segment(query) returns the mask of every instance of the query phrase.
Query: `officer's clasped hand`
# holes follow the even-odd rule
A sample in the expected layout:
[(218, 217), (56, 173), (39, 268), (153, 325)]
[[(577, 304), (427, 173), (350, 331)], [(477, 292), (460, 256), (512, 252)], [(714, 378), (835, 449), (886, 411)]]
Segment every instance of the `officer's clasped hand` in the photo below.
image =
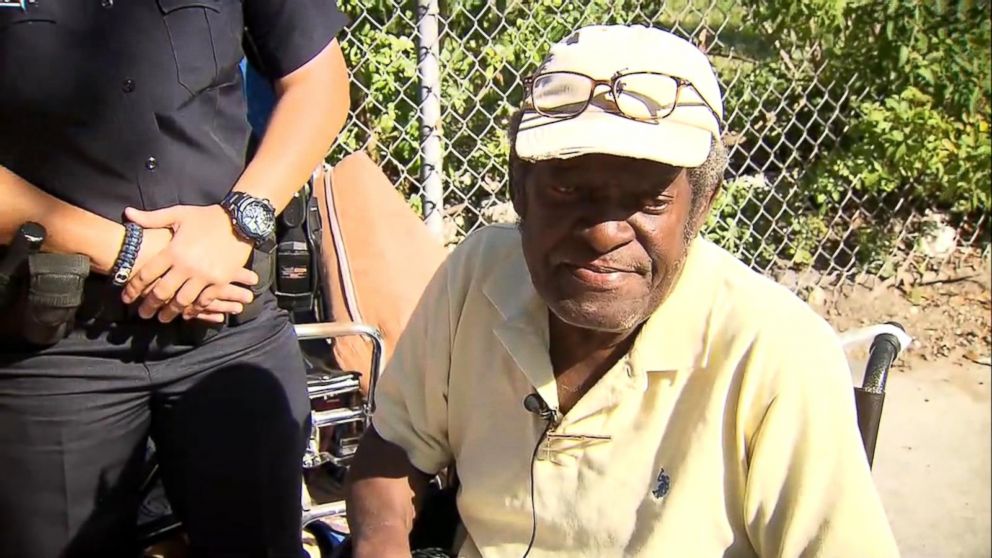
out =
[(252, 251), (252, 245), (235, 234), (228, 214), (219, 205), (205, 206), (178, 205), (154, 211), (144, 211), (128, 208), (125, 213), (128, 219), (148, 229), (165, 229), (172, 232), (172, 237), (168, 244), (156, 251), (148, 251), (143, 247), (136, 269), (125, 287), (122, 298), (127, 304), (141, 300), (138, 312), (142, 318), (149, 319), (157, 315), (160, 322), (169, 322), (179, 316), (222, 322), (225, 314), (238, 312), (254, 298), (250, 290), (241, 286), (252, 286), (258, 282), (258, 275), (244, 267)]

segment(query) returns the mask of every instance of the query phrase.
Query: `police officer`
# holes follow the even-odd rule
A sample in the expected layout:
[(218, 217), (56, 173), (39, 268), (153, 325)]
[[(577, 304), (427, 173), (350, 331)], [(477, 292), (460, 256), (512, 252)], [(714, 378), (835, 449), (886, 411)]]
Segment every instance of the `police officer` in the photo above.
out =
[[(309, 408), (301, 356), (289, 320), (265, 289), (274, 217), (306, 179), (342, 127), (348, 108), (347, 73), (335, 36), (346, 21), (333, 0), (0, 0), (0, 245), (9, 245), (22, 222), (36, 221), (48, 229), (42, 252), (86, 255), (90, 264), (70, 334), (41, 344), (24, 330), (30, 314), (0, 310), (0, 465), (0, 557), (131, 556), (142, 460), (149, 434), (158, 446), (167, 493), (188, 532), (193, 556), (300, 556), (300, 468)], [(246, 49), (276, 88), (277, 104), (255, 157), (245, 166), (248, 129), (239, 63)]]

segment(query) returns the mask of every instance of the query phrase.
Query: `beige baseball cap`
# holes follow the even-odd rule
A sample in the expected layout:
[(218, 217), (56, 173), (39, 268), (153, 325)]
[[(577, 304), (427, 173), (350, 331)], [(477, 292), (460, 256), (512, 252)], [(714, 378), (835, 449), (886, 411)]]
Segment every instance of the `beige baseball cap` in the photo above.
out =
[[(699, 166), (706, 160), (713, 140), (719, 140), (723, 109), (717, 77), (706, 56), (691, 43), (664, 30), (642, 26), (586, 26), (554, 45), (535, 75), (533, 94), (525, 99), (524, 112), (516, 138), (515, 149), (520, 158), (530, 161), (570, 158), (592, 153), (607, 154), (656, 161), (675, 166), (690, 168)], [(594, 93), (584, 111), (573, 115), (587, 98), (590, 87)], [(621, 81), (616, 88), (608, 85), (615, 79)]]

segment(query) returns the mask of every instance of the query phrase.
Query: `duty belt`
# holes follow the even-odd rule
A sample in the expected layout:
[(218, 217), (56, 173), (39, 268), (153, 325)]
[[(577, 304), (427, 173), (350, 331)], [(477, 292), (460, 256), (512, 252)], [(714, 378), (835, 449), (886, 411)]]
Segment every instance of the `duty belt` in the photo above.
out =
[[(114, 287), (103, 276), (89, 276), (89, 260), (83, 256), (42, 253), (35, 253), (28, 256), (26, 264), (17, 273), (3, 274), (0, 283), (0, 334), (10, 339), (20, 339), (32, 345), (44, 346), (54, 344), (67, 335), (77, 323), (87, 322), (121, 323), (138, 321), (137, 305), (125, 305), (120, 297), (122, 289)], [(255, 250), (248, 266), (259, 275), (259, 282), (252, 290), (255, 296), (253, 302), (245, 306), (243, 312), (228, 318), (227, 325), (243, 324), (257, 317), (263, 306), (260, 296), (271, 287), (274, 271), (274, 254)], [(192, 344), (197, 344), (216, 334), (222, 326), (194, 320), (185, 323), (181, 318), (177, 326), (181, 332), (180, 338)], [(1, 255), (5, 247), (0, 247)]]

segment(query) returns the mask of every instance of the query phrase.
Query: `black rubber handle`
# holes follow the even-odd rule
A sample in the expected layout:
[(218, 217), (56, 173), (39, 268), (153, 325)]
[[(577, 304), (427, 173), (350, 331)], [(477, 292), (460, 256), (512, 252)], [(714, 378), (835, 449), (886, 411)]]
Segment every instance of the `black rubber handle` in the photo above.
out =
[(23, 223), (14, 235), (9, 245), (0, 246), (0, 296), (0, 309), (5, 309), (10, 306), (18, 295), (20, 281), (18, 277), (26, 267), (30, 256), (39, 251), (46, 235), (45, 227), (33, 222)]
[[(858, 424), (869, 465), (872, 466), (885, 396), (885, 391), (889, 369), (902, 348), (895, 334), (884, 333), (875, 337), (871, 346), (862, 386), (855, 389), (855, 400), (857, 412)], [(900, 324), (890, 321), (889, 324), (904, 330)]]
[(33, 221), (22, 224), (15, 234), (10, 244), (6, 249), (3, 257), (0, 261), (0, 275), (11, 276), (25, 263), (30, 255), (39, 251), (45, 239), (47, 233), (43, 226)]
[[(889, 370), (893, 362), (901, 350), (901, 346), (897, 337), (893, 334), (884, 333), (875, 337), (871, 345), (862, 385), (863, 390), (870, 393), (884, 393)], [(889, 324), (904, 330), (900, 324), (893, 322)]]

